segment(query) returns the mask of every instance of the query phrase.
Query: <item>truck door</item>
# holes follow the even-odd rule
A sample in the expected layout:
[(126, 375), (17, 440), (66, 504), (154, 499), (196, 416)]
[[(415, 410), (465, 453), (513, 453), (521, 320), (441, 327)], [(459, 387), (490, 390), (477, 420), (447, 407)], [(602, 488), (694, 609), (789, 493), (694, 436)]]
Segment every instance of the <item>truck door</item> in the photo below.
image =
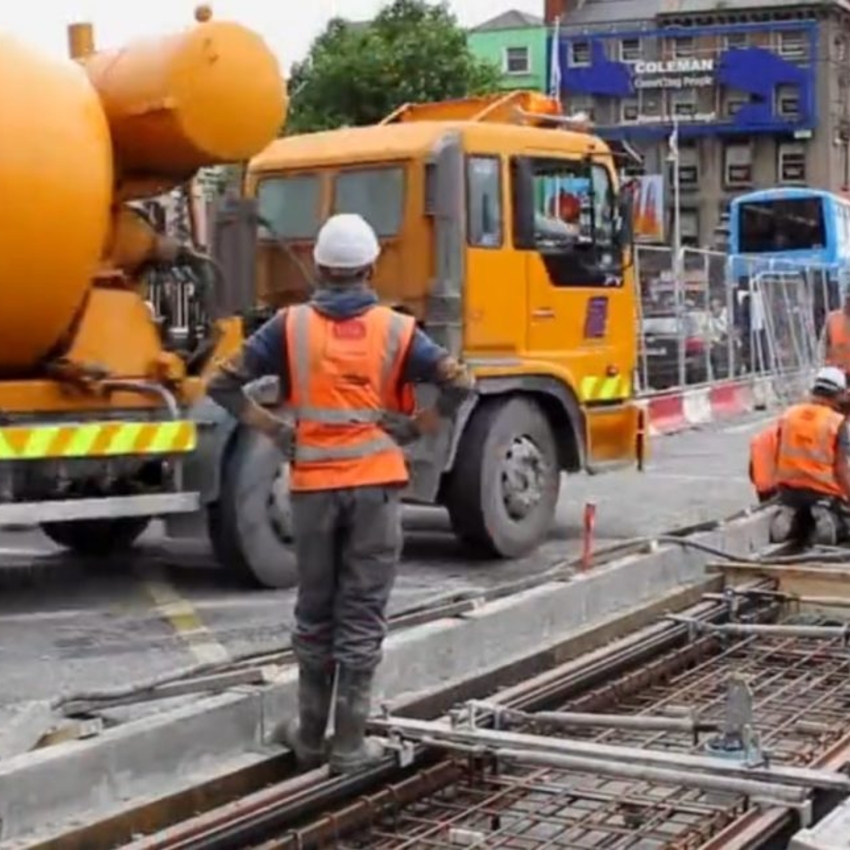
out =
[(567, 378), (580, 403), (587, 410), (587, 448), (591, 465), (624, 459), (634, 454), (634, 427), (624, 427), (623, 415), (614, 414), (632, 394), (632, 380), (636, 357), (636, 318), (633, 286), (624, 284), (622, 252), (615, 237), (617, 226), (617, 200), (609, 161), (542, 155), (514, 158), (511, 169), (514, 205), (514, 244), (524, 251), (526, 265), (528, 354)]

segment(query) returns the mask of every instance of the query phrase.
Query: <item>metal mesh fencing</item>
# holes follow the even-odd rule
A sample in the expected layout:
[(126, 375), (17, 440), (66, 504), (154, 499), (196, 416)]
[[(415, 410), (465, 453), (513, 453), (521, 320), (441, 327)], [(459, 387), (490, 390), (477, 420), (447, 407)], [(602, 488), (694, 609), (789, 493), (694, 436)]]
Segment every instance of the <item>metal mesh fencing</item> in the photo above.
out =
[(764, 261), (755, 257), (736, 262), (735, 294), (742, 320), (742, 338), (745, 361), (752, 373), (770, 378), (775, 396), (783, 403), (791, 403), (804, 395), (822, 358), (821, 339), (827, 313), (839, 305), (839, 296), (837, 284), (827, 268), (781, 260)]
[(839, 306), (837, 287), (827, 268), (785, 262), (737, 258), (733, 265), (726, 253), (685, 247), (677, 258), (671, 249), (642, 246), (637, 250), (637, 277), (640, 288), (638, 324), (639, 351), (638, 382), (641, 392), (652, 393), (756, 374), (771, 379), (777, 398), (790, 401), (804, 392), (821, 357), (819, 342), (827, 312)]

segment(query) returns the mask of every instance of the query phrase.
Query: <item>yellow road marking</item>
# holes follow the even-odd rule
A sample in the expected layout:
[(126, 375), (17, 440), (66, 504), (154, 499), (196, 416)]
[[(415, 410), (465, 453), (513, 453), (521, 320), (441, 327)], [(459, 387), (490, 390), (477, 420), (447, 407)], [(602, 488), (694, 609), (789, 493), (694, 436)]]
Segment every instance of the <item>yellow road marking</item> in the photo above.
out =
[(145, 579), (142, 586), (153, 603), (155, 612), (164, 620), (169, 622), (179, 637), (183, 640), (194, 657), (202, 664), (215, 664), (229, 662), (231, 658), (227, 650), (217, 639), (214, 634), (203, 622), (192, 604), (175, 589), (162, 572), (159, 577)]

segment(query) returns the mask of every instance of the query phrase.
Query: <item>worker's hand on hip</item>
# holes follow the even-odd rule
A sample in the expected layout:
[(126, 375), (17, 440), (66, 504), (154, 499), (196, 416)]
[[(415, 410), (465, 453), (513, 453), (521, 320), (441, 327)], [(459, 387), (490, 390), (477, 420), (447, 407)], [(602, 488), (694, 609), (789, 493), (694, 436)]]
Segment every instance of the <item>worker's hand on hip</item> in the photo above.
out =
[(400, 413), (384, 413), (378, 425), (400, 446), (404, 446), (417, 440), (421, 435), (414, 418)]
[(287, 461), (293, 461), (295, 452), (295, 433), (293, 427), (288, 423), (275, 417), (275, 423), (266, 431), (266, 435), (283, 455)]
[(436, 408), (430, 407), (417, 411), (412, 418), (420, 434), (425, 435), (431, 435), (436, 433), (440, 427), (441, 418), (439, 413)]

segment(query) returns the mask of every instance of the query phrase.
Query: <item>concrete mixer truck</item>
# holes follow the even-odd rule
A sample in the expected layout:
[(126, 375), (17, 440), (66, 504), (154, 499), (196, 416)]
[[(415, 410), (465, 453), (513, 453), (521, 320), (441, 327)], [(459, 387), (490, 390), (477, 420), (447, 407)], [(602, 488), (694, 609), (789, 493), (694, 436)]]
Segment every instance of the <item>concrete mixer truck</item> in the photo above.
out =
[[(0, 525), (37, 524), (58, 544), (87, 555), (106, 555), (134, 543), (153, 517), (209, 522), (217, 553), (234, 568), (264, 584), (289, 584), (292, 573), (255, 571), (237, 536), (250, 533), (233, 522), (220, 496), (244, 455), (234, 452), (235, 428), (204, 396), (205, 377), (217, 358), (228, 356), (243, 340), (247, 315), (221, 309), (223, 285), (214, 261), (161, 235), (132, 202), (149, 199), (188, 181), (200, 167), (248, 160), (276, 137), (286, 116), (286, 88), (276, 59), (259, 36), (236, 23), (216, 21), (204, 6), (185, 32), (133, 44), (116, 51), (97, 52), (90, 24), (69, 28), (70, 60), (47, 59), (0, 33), (0, 184), (3, 202), (0, 206)], [(150, 310), (149, 273), (152, 269), (200, 306), (188, 334), (177, 335)], [(265, 513), (273, 493), (273, 476), (259, 496)]]

